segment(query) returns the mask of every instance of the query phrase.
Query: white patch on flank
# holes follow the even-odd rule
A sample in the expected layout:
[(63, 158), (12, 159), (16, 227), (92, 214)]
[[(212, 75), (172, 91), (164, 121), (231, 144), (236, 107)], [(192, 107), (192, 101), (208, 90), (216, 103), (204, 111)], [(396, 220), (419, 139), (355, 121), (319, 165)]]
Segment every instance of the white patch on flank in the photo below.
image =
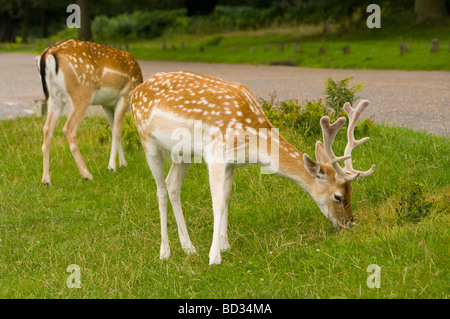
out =
[(102, 78), (108, 73), (112, 73), (120, 75), (124, 77), (128, 77), (128, 74), (115, 70), (105, 67), (104, 66), (102, 74)]

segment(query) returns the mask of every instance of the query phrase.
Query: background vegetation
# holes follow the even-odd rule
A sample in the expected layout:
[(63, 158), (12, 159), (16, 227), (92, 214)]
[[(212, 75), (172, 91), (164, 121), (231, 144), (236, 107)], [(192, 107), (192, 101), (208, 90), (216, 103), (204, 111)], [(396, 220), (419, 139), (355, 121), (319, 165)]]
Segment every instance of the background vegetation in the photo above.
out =
[[(56, 2), (24, 0), (0, 0), (5, 23), (14, 16), (17, 26), (13, 31), (11, 27), (0, 29), (0, 51), (26, 51), (38, 53), (51, 44), (66, 38), (92, 39), (98, 42), (119, 47), (128, 50), (139, 59), (265, 64), (282, 64), (312, 67), (427, 70), (450, 70), (450, 52), (448, 45), (450, 38), (450, 0), (431, 0), (435, 5), (421, 6), (422, 0), (377, 1), (381, 8), (381, 29), (369, 29), (366, 25), (368, 1), (345, 0), (289, 1), (252, 0), (236, 1), (208, 1), (209, 6), (201, 6), (199, 1), (134, 1), (130, 3), (122, 0), (89, 2), (85, 0), (79, 2), (83, 9), (82, 14), (90, 17), (89, 29), (67, 29), (65, 24), (68, 14), (66, 8), (70, 1)], [(430, 41), (437, 38), (441, 43), (441, 50), (435, 53), (430, 53)], [(405, 42), (409, 51), (402, 55), (399, 48)], [(346, 55), (343, 50), (346, 45), (350, 52)]]
[[(327, 23), (338, 23), (344, 31), (359, 29), (361, 22), (366, 21), (366, 7), (373, 2), (369, 0), (255, 0), (212, 0), (208, 1), (194, 0), (138, 0), (134, 1), (116, 0), (109, 1), (105, 0), (90, 1), (86, 0), (75, 1), (82, 9), (82, 15), (88, 15), (90, 20), (105, 22), (112, 28), (111, 35), (116, 33), (127, 36), (133, 33), (140, 37), (148, 39), (168, 31), (187, 33), (214, 33), (237, 30), (244, 30), (291, 25)], [(30, 0), (0, 0), (0, 14), (2, 21), (0, 28), (0, 42), (15, 42), (18, 35), (24, 43), (30, 38), (44, 38), (66, 28), (66, 20), (69, 14), (65, 8), (74, 1)], [(450, 0), (381, 0), (376, 2), (382, 8), (383, 28), (389, 28), (401, 25), (410, 25), (426, 22), (437, 22), (447, 17), (450, 12)], [(147, 33), (148, 24), (159, 32)], [(97, 35), (95, 30), (93, 30), (94, 39)]]

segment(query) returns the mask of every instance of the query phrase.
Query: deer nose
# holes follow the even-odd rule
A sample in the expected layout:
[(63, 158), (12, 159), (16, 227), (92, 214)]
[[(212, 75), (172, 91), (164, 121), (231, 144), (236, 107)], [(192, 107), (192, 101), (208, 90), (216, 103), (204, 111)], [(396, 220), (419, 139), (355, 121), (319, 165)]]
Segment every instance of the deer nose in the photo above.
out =
[(356, 226), (356, 222), (355, 224), (354, 219), (352, 216), (348, 221), (347, 224), (349, 228), (354, 227), (352, 226)]

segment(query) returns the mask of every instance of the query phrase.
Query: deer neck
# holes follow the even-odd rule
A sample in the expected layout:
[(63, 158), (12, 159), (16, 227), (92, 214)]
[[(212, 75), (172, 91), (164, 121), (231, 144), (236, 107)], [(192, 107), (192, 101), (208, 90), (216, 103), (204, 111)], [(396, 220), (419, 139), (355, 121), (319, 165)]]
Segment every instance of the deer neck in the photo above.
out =
[(298, 184), (303, 190), (309, 194), (312, 194), (315, 186), (315, 179), (306, 170), (304, 166), (303, 154), (299, 151), (282, 137), (279, 135), (279, 143), (278, 154), (271, 154), (272, 171), (281, 176), (291, 180)]

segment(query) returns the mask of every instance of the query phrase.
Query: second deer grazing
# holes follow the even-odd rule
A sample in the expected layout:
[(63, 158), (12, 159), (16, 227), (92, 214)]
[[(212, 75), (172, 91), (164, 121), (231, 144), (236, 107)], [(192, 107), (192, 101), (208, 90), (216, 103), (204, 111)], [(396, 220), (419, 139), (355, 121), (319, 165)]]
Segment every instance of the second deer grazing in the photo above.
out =
[(37, 65), (40, 72), (45, 97), (48, 103), (47, 119), (43, 131), (43, 172), (42, 183), (50, 186), (49, 159), (50, 144), (54, 130), (62, 111), (66, 107), (71, 109), (70, 113), (63, 129), (63, 133), (67, 141), (80, 173), (84, 179), (92, 179), (92, 175), (87, 168), (78, 147), (76, 135), (79, 126), (89, 105), (101, 105), (112, 130), (112, 144), (108, 170), (116, 171), (116, 157), (119, 153), (119, 162), (121, 166), (126, 166), (120, 138), (123, 117), (129, 106), (129, 92), (143, 81), (141, 70), (137, 62), (130, 53), (95, 43), (73, 40), (64, 40), (53, 45), (42, 52), (36, 59)]
[[(323, 133), (324, 143), (316, 142), (316, 161), (302, 153), (280, 136), (264, 114), (256, 98), (245, 85), (189, 72), (157, 73), (131, 92), (131, 109), (150, 169), (156, 182), (161, 224), (161, 240), (160, 259), (169, 258), (170, 250), (167, 229), (167, 193), (172, 204), (182, 248), (189, 254), (196, 251), (190, 240), (183, 215), (180, 197), (181, 184), (190, 166), (192, 157), (196, 161), (203, 158), (207, 164), (214, 214), (213, 237), (209, 255), (209, 264), (221, 264), (221, 251), (229, 248), (227, 229), (228, 215), (228, 207), (234, 170), (237, 166), (254, 163), (295, 182), (315, 200), (323, 214), (338, 228), (347, 228), (355, 224), (350, 202), (352, 194), (351, 181), (358, 177), (369, 176), (374, 170), (375, 166), (363, 173), (352, 168), (351, 153), (353, 148), (369, 139), (355, 140), (353, 132), (361, 112), (370, 104), (367, 100), (363, 100), (354, 108), (347, 103), (343, 107), (349, 116), (348, 141), (344, 156), (336, 157), (332, 149), (332, 144), (337, 132), (346, 120), (343, 116), (331, 125), (328, 117), (322, 117), (320, 121)], [(167, 177), (164, 176), (162, 149), (170, 150), (173, 163)], [(345, 167), (340, 166), (339, 162), (345, 162)]]

